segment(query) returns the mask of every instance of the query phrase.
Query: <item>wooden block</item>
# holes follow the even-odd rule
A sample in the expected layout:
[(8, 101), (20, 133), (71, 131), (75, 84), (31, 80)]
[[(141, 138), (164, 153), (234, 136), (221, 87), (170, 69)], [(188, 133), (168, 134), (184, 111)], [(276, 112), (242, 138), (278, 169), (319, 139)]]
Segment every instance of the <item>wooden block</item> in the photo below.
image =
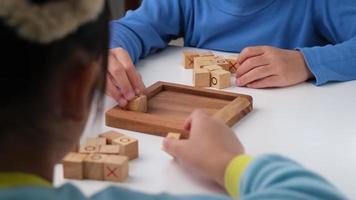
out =
[(118, 145), (104, 145), (100, 146), (100, 148), (99, 153), (102, 154), (110, 154), (119, 155), (120, 153), (120, 146)]
[(208, 70), (204, 69), (197, 69), (193, 71), (193, 86), (196, 87), (210, 87), (210, 72)]
[(87, 144), (83, 144), (85, 145), (81, 145), (79, 151), (79, 153), (87, 154), (98, 153), (100, 148), (100, 146), (99, 145)]
[(222, 70), (219, 70), (211, 71), (211, 87), (217, 88), (218, 89), (222, 89), (227, 88), (231, 86), (230, 81), (231, 77), (231, 73), (227, 71), (220, 69)]
[(215, 55), (210, 51), (202, 51), (198, 52), (199, 57), (214, 57)]
[(142, 112), (144, 113), (147, 112), (147, 96), (143, 95), (141, 95), (137, 97), (129, 102), (126, 108), (127, 109), (131, 111)]
[(223, 67), (221, 68), (227, 71), (229, 71), (229, 70), (231, 66), (229, 62), (224, 58), (222, 57), (218, 57), (216, 61), (218, 66)]
[(238, 56), (230, 56), (226, 58), (226, 60), (229, 64), (230, 68), (229, 66), (228, 72), (229, 71), (232, 73), (236, 73), (236, 71), (239, 67), (240, 65), (238, 61)]
[(218, 64), (216, 62), (216, 60), (214, 56), (207, 56), (203, 57), (195, 57), (194, 60), (194, 70), (199, 69), (204, 67), (205, 66), (214, 65)]
[(108, 155), (100, 154), (90, 154), (86, 156), (84, 160), (84, 177), (85, 179), (98, 180), (104, 180), (104, 161), (107, 159)]
[(113, 140), (120, 137), (124, 136), (124, 134), (114, 131), (109, 131), (101, 134), (99, 134), (99, 137), (106, 138), (107, 142), (107, 144), (112, 144)]
[(238, 97), (228, 105), (214, 114), (213, 117), (219, 118), (220, 119), (225, 122), (229, 127), (233, 126), (236, 121), (237, 121), (246, 114), (246, 108), (248, 108), (248, 110), (252, 110), (251, 102), (248, 99), (244, 98)]
[(85, 144), (86, 145), (96, 145), (94, 146), (106, 145), (107, 143), (106, 138), (98, 137), (100, 138), (87, 138)]
[(119, 182), (122, 182), (128, 178), (129, 172), (128, 158), (127, 156), (113, 155), (109, 155), (104, 162), (104, 180)]
[(84, 160), (86, 156), (85, 154), (75, 153), (70, 153), (66, 155), (62, 162), (63, 166), (63, 172), (64, 178), (69, 179), (79, 179), (79, 180), (84, 178), (84, 168), (83, 166)]
[(220, 70), (223, 68), (217, 65), (208, 65), (210, 66), (206, 66), (202, 68), (205, 69), (211, 72), (212, 71), (216, 70)]
[(183, 60), (184, 68), (187, 69), (192, 69), (194, 64), (194, 58), (199, 56), (199, 54), (195, 51), (183, 51)]
[(114, 140), (113, 143), (116, 144), (120, 145), (120, 154), (126, 156), (131, 160), (137, 158), (138, 158), (139, 151), (138, 148), (138, 141), (137, 139), (126, 136), (124, 136)]
[(168, 133), (166, 137), (169, 138), (171, 138), (179, 140), (181, 138), (181, 134), (179, 133), (175, 133), (172, 132)]

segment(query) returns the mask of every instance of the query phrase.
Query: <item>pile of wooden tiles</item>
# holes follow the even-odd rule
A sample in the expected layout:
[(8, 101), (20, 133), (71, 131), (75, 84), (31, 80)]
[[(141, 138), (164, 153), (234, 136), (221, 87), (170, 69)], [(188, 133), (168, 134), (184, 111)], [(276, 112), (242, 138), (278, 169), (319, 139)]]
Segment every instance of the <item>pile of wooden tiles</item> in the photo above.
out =
[(88, 138), (84, 144), (80, 146), (78, 152), (71, 152), (62, 160), (64, 178), (69, 179), (78, 179), (103, 180), (121, 182), (127, 178), (129, 174), (129, 168), (128, 161), (138, 158), (138, 140), (136, 139), (114, 131), (110, 131), (100, 134), (98, 138)]
[(224, 57), (215, 55), (211, 52), (183, 51), (183, 61), (185, 69), (193, 69), (193, 83), (194, 87), (213, 87), (218, 89), (222, 89), (230, 87), (230, 82), (231, 74), (236, 72), (236, 71), (239, 66), (238, 60), (237, 56)]

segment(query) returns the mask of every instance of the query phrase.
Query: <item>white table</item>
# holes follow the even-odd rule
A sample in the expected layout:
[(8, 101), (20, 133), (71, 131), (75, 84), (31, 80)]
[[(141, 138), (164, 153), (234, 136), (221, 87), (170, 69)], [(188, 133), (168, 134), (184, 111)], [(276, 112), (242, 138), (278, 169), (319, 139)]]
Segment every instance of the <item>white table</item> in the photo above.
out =
[[(261, 90), (233, 87), (226, 90), (228, 91), (248, 94), (254, 97), (254, 111), (233, 127), (245, 147), (248, 153), (255, 156), (267, 153), (276, 153), (287, 156), (301, 163), (306, 167), (319, 173), (336, 185), (345, 194), (351, 198), (356, 198), (356, 191), (355, 187), (356, 175), (356, 81), (343, 83), (329, 84), (321, 87), (317, 87), (310, 83), (305, 83), (290, 88)], [(70, 181), (80, 188), (87, 196), (111, 185), (115, 185), (144, 192), (153, 193), (169, 192), (175, 194), (210, 194), (223, 193), (224, 191), (210, 182), (180, 167), (167, 155), (161, 149), (162, 138), (123, 130), (118, 130), (139, 139), (140, 145), (140, 158), (130, 163), (130, 178), (124, 183), (120, 184), (96, 181)], [(182, 48), (170, 47), (164, 51), (149, 57), (139, 62), (137, 67), (143, 77), (144, 83), (148, 86), (160, 80), (177, 83), (192, 85), (192, 70), (184, 70), (181, 64), (181, 54)], [(93, 136), (110, 128), (104, 126), (104, 115), (102, 114), (97, 122), (91, 122), (86, 129), (83, 137)], [(62, 179), (62, 169), (58, 164), (55, 174), (55, 185), (61, 185), (69, 180)], [(112, 107), (116, 104), (108, 96), (105, 100), (105, 111)]]

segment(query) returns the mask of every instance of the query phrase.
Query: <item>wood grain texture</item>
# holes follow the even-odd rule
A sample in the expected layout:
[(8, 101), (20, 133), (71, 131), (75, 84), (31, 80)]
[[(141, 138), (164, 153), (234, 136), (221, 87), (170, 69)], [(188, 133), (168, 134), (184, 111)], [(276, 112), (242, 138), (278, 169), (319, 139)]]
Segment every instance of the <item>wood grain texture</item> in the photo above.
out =
[(182, 138), (188, 138), (188, 132), (184, 130), (184, 122), (191, 112), (199, 108), (204, 110), (212, 116), (231, 104), (237, 98), (242, 100), (246, 103), (239, 104), (240, 107), (236, 108), (241, 112), (235, 115), (237, 116), (230, 116), (231, 120), (226, 120), (230, 126), (232, 122), (236, 123), (244, 116), (252, 110), (252, 98), (251, 96), (208, 89), (196, 88), (189, 86), (163, 82), (157, 82), (146, 90), (145, 94), (148, 96), (148, 108), (147, 113), (139, 113), (130, 111), (122, 110), (118, 107), (113, 108), (106, 113), (106, 125), (117, 128), (119, 128), (156, 135), (165, 137), (170, 132), (182, 133)]
[(80, 180), (84, 178), (84, 160), (86, 156), (85, 154), (75, 153), (74, 154), (73, 152), (66, 155), (62, 162), (63, 166), (63, 174), (64, 178), (69, 179), (76, 179)]

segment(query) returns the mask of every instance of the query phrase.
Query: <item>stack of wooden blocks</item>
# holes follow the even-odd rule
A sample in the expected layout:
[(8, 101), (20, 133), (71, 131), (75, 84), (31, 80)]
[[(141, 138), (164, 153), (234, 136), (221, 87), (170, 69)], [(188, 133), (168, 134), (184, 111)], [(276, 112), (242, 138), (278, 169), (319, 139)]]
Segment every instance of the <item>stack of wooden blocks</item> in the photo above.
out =
[(114, 131), (110, 131), (105, 133), (100, 134), (98, 138), (88, 138), (85, 144), (81, 145), (78, 152), (71, 152), (64, 158), (62, 163), (63, 165), (64, 178), (71, 179), (80, 179), (103, 180), (121, 182), (127, 178), (129, 174), (129, 170), (128, 161), (138, 158), (138, 140), (136, 139)]
[(236, 71), (239, 66), (237, 56), (223, 57), (214, 55), (211, 51), (206, 52), (184, 51), (183, 54), (183, 61), (185, 69), (193, 69), (193, 83), (194, 87), (213, 87), (218, 89), (222, 89), (230, 87), (230, 82), (231, 74), (236, 72)]

